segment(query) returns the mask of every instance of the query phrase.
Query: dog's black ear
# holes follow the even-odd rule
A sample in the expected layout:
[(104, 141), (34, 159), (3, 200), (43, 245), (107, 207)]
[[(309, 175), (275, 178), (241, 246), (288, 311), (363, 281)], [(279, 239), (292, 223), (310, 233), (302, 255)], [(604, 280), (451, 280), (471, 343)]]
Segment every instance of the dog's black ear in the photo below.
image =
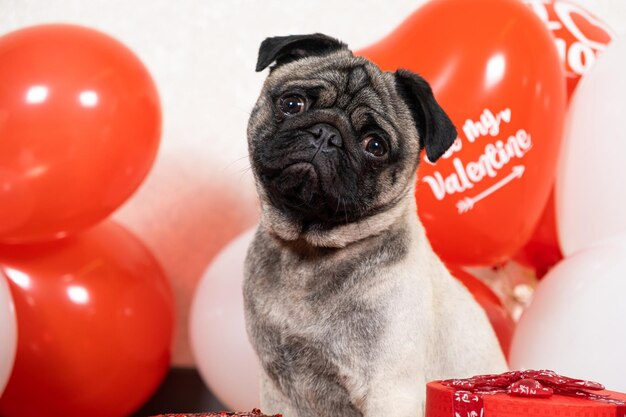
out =
[(409, 108), (416, 124), (420, 139), (420, 148), (425, 148), (429, 161), (434, 162), (442, 156), (454, 142), (457, 136), (456, 128), (447, 115), (434, 98), (430, 85), (420, 76), (410, 71), (404, 69), (400, 69), (395, 72), (397, 90)]
[(256, 68), (257, 72), (262, 71), (275, 61), (276, 66), (308, 56), (315, 56), (324, 55), (342, 49), (347, 49), (347, 46), (338, 40), (320, 33), (315, 34), (282, 36), (266, 38), (260, 46)]

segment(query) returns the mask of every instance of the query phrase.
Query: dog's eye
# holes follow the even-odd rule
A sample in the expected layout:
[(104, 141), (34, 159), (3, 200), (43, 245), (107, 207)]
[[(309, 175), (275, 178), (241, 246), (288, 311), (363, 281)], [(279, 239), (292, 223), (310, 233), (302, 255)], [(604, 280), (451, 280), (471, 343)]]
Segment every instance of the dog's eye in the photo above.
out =
[(366, 137), (362, 140), (361, 144), (364, 150), (375, 157), (380, 158), (386, 155), (388, 151), (387, 144), (384, 139), (374, 135), (371, 135)]
[(292, 115), (300, 113), (304, 111), (306, 102), (302, 96), (295, 94), (289, 94), (281, 97), (279, 104), (281, 111), (286, 115)]

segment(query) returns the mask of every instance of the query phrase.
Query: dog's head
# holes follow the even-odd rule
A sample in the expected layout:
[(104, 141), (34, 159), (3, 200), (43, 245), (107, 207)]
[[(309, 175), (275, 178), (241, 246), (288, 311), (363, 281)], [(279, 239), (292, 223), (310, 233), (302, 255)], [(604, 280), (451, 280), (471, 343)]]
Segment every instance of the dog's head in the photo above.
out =
[(261, 71), (274, 63), (249, 121), (248, 138), (250, 158), (264, 212), (269, 213), (270, 228), (282, 230), (283, 237), (294, 239), (308, 230), (329, 230), (366, 219), (388, 210), (413, 191), (420, 150), (425, 149), (428, 157), (433, 162), (443, 155), (457, 137), (455, 127), (437, 103), (427, 82), (418, 75), (409, 71), (383, 72), (374, 64), (362, 57), (355, 57), (341, 41), (320, 34), (268, 38), (261, 43), (256, 70)]

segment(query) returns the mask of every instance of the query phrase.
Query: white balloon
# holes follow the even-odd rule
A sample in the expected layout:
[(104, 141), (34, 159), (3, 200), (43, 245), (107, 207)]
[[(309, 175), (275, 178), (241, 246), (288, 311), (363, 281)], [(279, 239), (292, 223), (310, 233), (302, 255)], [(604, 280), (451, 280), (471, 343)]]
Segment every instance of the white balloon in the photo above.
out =
[(257, 358), (248, 340), (245, 327), (242, 289), (244, 273), (244, 262), (248, 247), (253, 239), (255, 230), (249, 230), (234, 240), (218, 254), (203, 276), (196, 291), (191, 308), (190, 319), (190, 343), (197, 367), (204, 381), (221, 402), (232, 410), (248, 410), (259, 407), (259, 366)]
[(513, 337), (509, 361), (512, 369), (549, 369), (568, 376), (593, 380), (601, 383), (611, 390), (626, 392), (626, 361), (624, 357), (626, 350), (626, 326), (623, 321), (626, 316), (626, 304), (623, 299), (626, 292), (626, 237), (608, 244), (603, 244), (580, 252), (562, 261), (547, 274), (537, 287), (533, 300), (520, 319)]
[(577, 251), (626, 233), (626, 217), (623, 212), (626, 205), (626, 186), (623, 180), (626, 175), (626, 166), (622, 160), (626, 152), (626, 144), (622, 122), (626, 119), (626, 106), (624, 102), (626, 91), (626, 38), (619, 38), (612, 42), (590, 71), (583, 77), (576, 90), (567, 116), (565, 134), (555, 190), (558, 234), (563, 253), (567, 256)]
[(6, 278), (0, 270), (0, 398), (10, 377), (15, 358), (17, 345), (17, 324), (14, 305)]

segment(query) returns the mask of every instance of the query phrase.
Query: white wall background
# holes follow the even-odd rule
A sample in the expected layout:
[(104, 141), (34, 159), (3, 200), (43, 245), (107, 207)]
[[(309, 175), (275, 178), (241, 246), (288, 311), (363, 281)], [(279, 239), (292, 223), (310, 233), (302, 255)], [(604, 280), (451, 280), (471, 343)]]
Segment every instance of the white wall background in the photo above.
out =
[[(153, 170), (139, 191), (114, 216), (140, 236), (160, 260), (170, 278), (175, 292), (179, 316), (174, 362), (178, 365), (193, 364), (187, 340), (188, 311), (194, 288), (212, 257), (235, 236), (255, 223), (257, 218), (256, 198), (250, 174), (247, 169), (245, 130), (249, 113), (265, 76), (254, 72), (258, 44), (267, 36), (296, 33), (323, 32), (340, 38), (356, 50), (375, 42), (393, 29), (426, 0), (353, 0), (297, 1), (257, 0), (0, 0), (0, 35), (32, 24), (58, 22), (76, 23), (102, 30), (118, 38), (137, 53), (153, 74), (161, 94), (164, 122), (161, 148)], [(626, 32), (626, 0), (577, 0), (619, 34)]]

